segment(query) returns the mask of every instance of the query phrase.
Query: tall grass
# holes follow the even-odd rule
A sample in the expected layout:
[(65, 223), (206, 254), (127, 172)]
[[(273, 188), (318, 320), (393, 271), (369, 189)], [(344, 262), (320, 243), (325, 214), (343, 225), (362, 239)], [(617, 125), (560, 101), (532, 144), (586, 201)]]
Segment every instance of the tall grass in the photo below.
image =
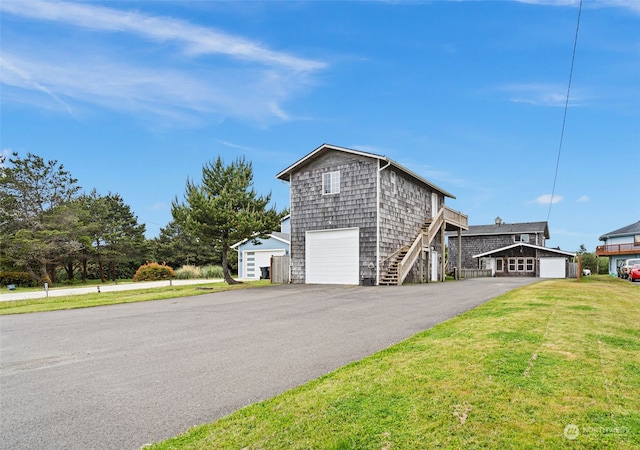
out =
[(202, 278), (201, 268), (193, 265), (183, 265), (182, 267), (176, 270), (176, 279), (193, 279)]
[(223, 267), (216, 265), (208, 265), (201, 268), (196, 266), (190, 265), (183, 265), (180, 269), (176, 270), (176, 279), (196, 279), (200, 278), (209, 279), (223, 279)]

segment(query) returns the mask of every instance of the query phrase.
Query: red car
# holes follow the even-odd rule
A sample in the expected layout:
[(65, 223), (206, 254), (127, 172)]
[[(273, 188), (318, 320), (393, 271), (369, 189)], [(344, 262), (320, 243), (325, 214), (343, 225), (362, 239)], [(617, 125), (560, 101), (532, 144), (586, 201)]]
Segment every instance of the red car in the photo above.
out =
[(632, 283), (636, 280), (640, 280), (640, 264), (635, 264), (631, 269), (628, 275), (628, 279), (629, 278)]

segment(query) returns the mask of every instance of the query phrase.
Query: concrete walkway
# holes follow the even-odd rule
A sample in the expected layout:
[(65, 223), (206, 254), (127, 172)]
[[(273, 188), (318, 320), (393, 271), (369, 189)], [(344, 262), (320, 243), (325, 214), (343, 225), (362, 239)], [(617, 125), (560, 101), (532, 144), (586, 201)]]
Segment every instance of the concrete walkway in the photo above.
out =
[(0, 302), (5, 301), (33, 299), (74, 295), (79, 295), (98, 292), (98, 286), (101, 293), (108, 292), (145, 289), (168, 286), (172, 285), (174, 286), (198, 284), (217, 283), (225, 281), (221, 279), (192, 279), (190, 280), (171, 280), (117, 284), (110, 284), (108, 283), (86, 287), (55, 288), (49, 289), (48, 294), (44, 290), (38, 291), (12, 292), (5, 288), (0, 295)]

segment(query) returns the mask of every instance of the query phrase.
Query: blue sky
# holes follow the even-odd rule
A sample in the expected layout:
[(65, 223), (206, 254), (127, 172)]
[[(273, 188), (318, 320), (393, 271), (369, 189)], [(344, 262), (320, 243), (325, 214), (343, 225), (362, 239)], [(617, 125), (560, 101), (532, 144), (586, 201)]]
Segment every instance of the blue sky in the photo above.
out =
[[(324, 142), (388, 156), (457, 196), (447, 205), (469, 215), (470, 224), (489, 224), (498, 216), (507, 222), (546, 221), (556, 166), (578, 14), (577, 0), (483, 1), (259, 2), (157, 1), (54, 2), (30, 0), (4, 0), (0, 3), (1, 51), (1, 152), (33, 153), (63, 163), (86, 191), (119, 193), (154, 237), (171, 220), (170, 205), (175, 196), (182, 198), (187, 177), (199, 180), (203, 164), (221, 155), (227, 163), (242, 155), (253, 163), (257, 192), (271, 194), (278, 208), (289, 207), (288, 185), (274, 178), (276, 174)], [(551, 238), (547, 245), (575, 251), (582, 243), (593, 251), (600, 235), (640, 220), (640, 201), (631, 199), (631, 185), (638, 182), (640, 155), (640, 2), (633, 0), (584, 0), (569, 105), (554, 198), (549, 219)]]

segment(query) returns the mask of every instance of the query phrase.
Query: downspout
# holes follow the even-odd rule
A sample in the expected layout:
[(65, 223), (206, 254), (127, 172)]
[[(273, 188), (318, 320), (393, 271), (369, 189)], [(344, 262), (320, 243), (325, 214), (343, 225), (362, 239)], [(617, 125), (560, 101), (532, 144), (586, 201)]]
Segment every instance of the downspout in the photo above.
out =
[(380, 206), (381, 188), (381, 184), (380, 173), (391, 165), (391, 161), (387, 160), (387, 164), (382, 167), (378, 167), (377, 172), (377, 178), (376, 182), (377, 186), (376, 207), (376, 285), (379, 285), (380, 277)]
[[(290, 200), (289, 205), (289, 213), (290, 219), (289, 233), (290, 237), (289, 242), (289, 256), (290, 260), (289, 267), (289, 284), (293, 283), (292, 277), (293, 273), (292, 269), (293, 263), (292, 265), (293, 259), (292, 251), (293, 247), (292, 245), (293, 237), (293, 228), (291, 225), (293, 216), (292, 212), (293, 208), (292, 197), (292, 175), (290, 172), (289, 177), (289, 194)], [(306, 273), (306, 266), (305, 268), (305, 275)]]

